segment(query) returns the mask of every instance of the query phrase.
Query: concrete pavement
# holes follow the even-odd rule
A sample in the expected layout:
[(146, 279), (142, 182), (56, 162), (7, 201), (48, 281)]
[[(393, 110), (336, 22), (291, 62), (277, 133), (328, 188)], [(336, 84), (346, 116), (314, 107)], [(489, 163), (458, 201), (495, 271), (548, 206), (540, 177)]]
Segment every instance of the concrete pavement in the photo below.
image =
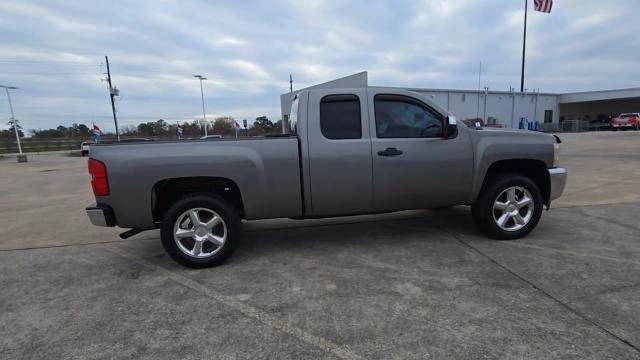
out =
[(412, 211), (383, 215), (302, 221), (271, 220), (246, 223), (243, 240), (233, 258), (222, 267), (200, 270), (185, 269), (165, 256), (155, 230), (124, 241), (117, 238), (118, 229), (91, 227), (84, 213), (84, 206), (92, 201), (84, 159), (53, 155), (32, 156), (26, 165), (0, 160), (0, 214), (4, 228), (0, 242), (0, 358), (168, 358), (388, 359), (461, 358), (545, 358), (640, 359), (640, 220), (640, 132), (560, 135), (564, 140), (561, 161), (570, 170), (567, 192), (543, 217), (537, 229), (526, 239), (506, 242), (487, 240), (473, 227), (466, 206), (443, 211)]

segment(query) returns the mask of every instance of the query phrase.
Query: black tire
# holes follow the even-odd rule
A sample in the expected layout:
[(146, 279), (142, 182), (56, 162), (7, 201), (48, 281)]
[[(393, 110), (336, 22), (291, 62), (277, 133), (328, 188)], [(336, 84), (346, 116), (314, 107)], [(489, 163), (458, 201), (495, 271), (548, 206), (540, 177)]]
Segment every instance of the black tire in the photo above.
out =
[[(498, 240), (511, 240), (521, 238), (525, 236), (533, 230), (539, 221), (544, 206), (541, 192), (537, 185), (529, 178), (518, 174), (503, 173), (492, 176), (483, 187), (479, 196), (475, 203), (471, 207), (472, 216), (474, 222), (478, 228), (492, 238)], [(503, 192), (507, 189), (514, 186), (526, 189), (531, 195), (533, 204), (531, 217), (527, 223), (521, 229), (508, 231), (503, 229), (499, 226), (494, 218), (494, 203)]]
[[(241, 232), (241, 220), (234, 208), (224, 200), (214, 194), (197, 194), (184, 196), (168, 209), (163, 218), (161, 228), (161, 239), (164, 249), (171, 258), (182, 265), (193, 268), (202, 268), (220, 265), (230, 257), (235, 249), (239, 240)], [(174, 239), (174, 225), (185, 212), (197, 208), (206, 209), (217, 213), (222, 219), (226, 228), (226, 239), (219, 249), (215, 248), (216, 252), (210, 256), (202, 258), (191, 256), (181, 250)]]

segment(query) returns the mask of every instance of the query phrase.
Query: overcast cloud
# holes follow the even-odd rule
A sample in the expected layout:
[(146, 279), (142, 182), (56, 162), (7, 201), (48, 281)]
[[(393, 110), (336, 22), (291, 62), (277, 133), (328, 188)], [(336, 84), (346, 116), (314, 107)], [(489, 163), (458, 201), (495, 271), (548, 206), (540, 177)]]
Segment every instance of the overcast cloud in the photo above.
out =
[[(289, 72), (293, 74), (295, 89), (365, 70), (369, 71), (369, 83), (375, 85), (473, 89), (477, 87), (478, 62), (483, 61), (483, 86), (501, 90), (519, 86), (524, 1), (515, 0), (333, 1), (138, 1), (4, 1), (0, 3), (0, 83), (21, 87), (12, 94), (16, 115), (27, 129), (96, 122), (105, 130), (113, 130), (108, 92), (103, 81), (104, 55), (109, 55), (113, 82), (121, 91), (118, 106), (120, 122), (127, 124), (160, 119), (189, 120), (201, 116), (200, 88), (193, 74), (202, 73), (210, 79), (203, 83), (208, 116), (230, 115), (240, 119), (266, 115), (275, 120), (280, 118), (279, 95), (288, 91)], [(639, 0), (555, 0), (552, 14), (533, 13), (530, 1), (526, 87), (552, 92), (579, 91), (640, 86), (640, 39), (637, 23), (640, 6)], [(9, 116), (8, 106), (3, 93), (0, 99), (0, 119), (3, 126)]]

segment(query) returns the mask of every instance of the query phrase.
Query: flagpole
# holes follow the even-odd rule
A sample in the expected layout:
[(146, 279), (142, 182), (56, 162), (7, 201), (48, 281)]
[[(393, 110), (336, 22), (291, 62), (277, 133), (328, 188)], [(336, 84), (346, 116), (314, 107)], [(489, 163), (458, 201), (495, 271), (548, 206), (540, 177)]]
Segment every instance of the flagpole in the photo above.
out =
[(521, 80), (520, 93), (524, 92), (524, 82), (525, 60), (526, 41), (527, 17), (527, 8), (528, 0), (525, 0), (524, 21), (523, 41), (522, 58), (521, 76)]

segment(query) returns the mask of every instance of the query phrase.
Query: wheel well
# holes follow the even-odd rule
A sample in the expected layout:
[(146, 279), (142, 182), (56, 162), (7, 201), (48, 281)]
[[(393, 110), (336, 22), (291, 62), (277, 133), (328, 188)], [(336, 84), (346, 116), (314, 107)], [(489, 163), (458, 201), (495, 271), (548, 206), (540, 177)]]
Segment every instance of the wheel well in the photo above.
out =
[(504, 173), (513, 173), (522, 175), (527, 177), (534, 181), (539, 188), (541, 192), (545, 205), (549, 206), (550, 188), (550, 184), (549, 173), (546, 164), (540, 160), (528, 159), (511, 159), (507, 160), (501, 160), (494, 163), (488, 169), (483, 182), (483, 187), (491, 177)]
[(180, 198), (188, 194), (199, 193), (213, 193), (225, 200), (234, 207), (241, 218), (244, 218), (244, 207), (240, 191), (237, 185), (230, 179), (219, 177), (184, 177), (167, 179), (157, 182), (153, 188), (152, 197), (153, 217), (155, 222), (160, 222), (166, 211)]

